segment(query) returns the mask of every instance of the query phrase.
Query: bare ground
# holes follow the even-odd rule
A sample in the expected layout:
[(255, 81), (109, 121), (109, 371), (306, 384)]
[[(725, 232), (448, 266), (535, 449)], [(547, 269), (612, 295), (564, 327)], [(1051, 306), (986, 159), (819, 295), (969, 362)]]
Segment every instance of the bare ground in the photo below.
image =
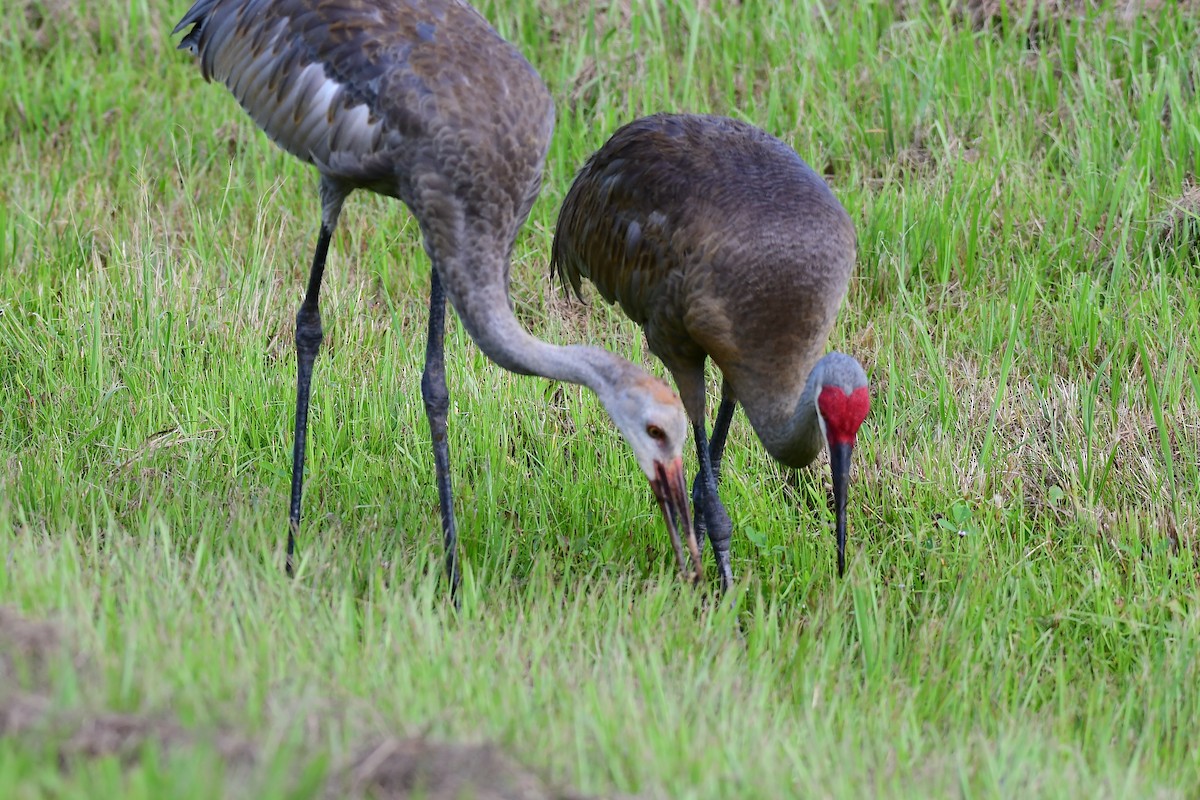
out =
[[(260, 747), (252, 740), (232, 730), (188, 730), (166, 715), (113, 713), (88, 710), (56, 708), (46, 691), (54, 664), (64, 659), (79, 661), (66, 645), (61, 627), (48, 622), (29, 620), (11, 608), (0, 606), (0, 739), (19, 736), (25, 745), (46, 747), (56, 755), (60, 768), (66, 772), (77, 759), (114, 756), (132, 765), (149, 746), (163, 753), (204, 746), (217, 753), (229, 768), (228, 774), (242, 773), (261, 761)], [(415, 795), (431, 800), (471, 797), (477, 800), (583, 800), (583, 795), (555, 790), (534, 773), (518, 764), (494, 744), (444, 743), (424, 737), (385, 737), (359, 745), (347, 762), (334, 768), (325, 781), (325, 797), (370, 797), (379, 800), (401, 800)]]

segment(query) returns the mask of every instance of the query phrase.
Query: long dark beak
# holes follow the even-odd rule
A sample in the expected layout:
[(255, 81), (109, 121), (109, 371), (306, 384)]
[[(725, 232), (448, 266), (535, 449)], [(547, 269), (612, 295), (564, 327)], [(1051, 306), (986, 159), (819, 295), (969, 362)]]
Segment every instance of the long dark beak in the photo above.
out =
[(847, 532), (846, 512), (849, 477), (853, 446), (853, 442), (842, 442), (829, 445), (836, 521), (838, 578), (844, 577), (845, 561), (845, 548)]
[[(678, 566), (685, 579), (698, 583), (703, 573), (701, 558), (688, 505), (688, 494), (682, 459), (677, 458), (671, 463), (655, 462), (655, 478), (650, 482), (663, 514), (677, 559)], [(690, 575), (681, 537), (681, 531), (685, 536), (692, 563), (692, 570)]]

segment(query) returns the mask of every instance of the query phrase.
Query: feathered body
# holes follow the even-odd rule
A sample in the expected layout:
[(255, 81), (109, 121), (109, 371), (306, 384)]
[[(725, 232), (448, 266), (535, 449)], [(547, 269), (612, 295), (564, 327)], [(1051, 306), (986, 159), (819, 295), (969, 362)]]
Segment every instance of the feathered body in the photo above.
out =
[[(856, 360), (838, 353), (822, 355), (857, 259), (854, 223), (824, 181), (784, 142), (747, 123), (717, 116), (658, 114), (632, 122), (617, 131), (582, 167), (561, 208), (553, 246), (552, 269), (579, 294), (583, 278), (643, 328), (649, 348), (670, 369), (696, 432), (704, 473), (705, 359), (712, 358), (724, 376), (724, 401), (714, 438), (717, 462), (734, 401), (741, 402), (758, 437), (776, 460), (793, 468), (808, 465), (826, 443), (852, 442), (867, 409), (866, 375)], [(707, 515), (727, 527), (727, 517), (716, 498), (714, 473)], [(697, 503), (703, 498), (702, 478), (698, 478)]]
[(820, 439), (792, 442), (784, 436), (809, 373), (822, 355), (855, 263), (856, 238), (853, 223), (825, 182), (785, 143), (749, 124), (723, 117), (663, 114), (644, 118), (623, 127), (585, 164), (564, 202), (553, 247), (552, 268), (579, 293), (583, 277), (643, 328), (649, 348), (671, 370), (689, 414), (698, 415), (703, 407), (705, 357), (712, 357), (772, 457), (792, 467), (805, 466), (821, 448)]
[(318, 298), (329, 242), (347, 194), (360, 188), (402, 200), (415, 215), (433, 265), (428, 346), (422, 392), (433, 436), (449, 572), (457, 585), (454, 555), (456, 537), (445, 435), (448, 402), (443, 359), (444, 305), (448, 298), (472, 338), (491, 359), (509, 370), (584, 384), (596, 392), (630, 444), (657, 494), (673, 534), (684, 530), (698, 565), (679, 453), (687, 424), (677, 396), (661, 381), (601, 348), (553, 346), (530, 335), (514, 318), (508, 296), (510, 258), (515, 239), (537, 196), (554, 122), (553, 99), (533, 67), (472, 8), (460, 0), (198, 0), (175, 29), (191, 27), (179, 46), (196, 54), (204, 78), (222, 82), (254, 120), (281, 148), (317, 168), (321, 176), (322, 224), (305, 299), (297, 316), (298, 387), (289, 555), (299, 520), (310, 375), (322, 337)]
[[(204, 78), (224, 83), (259, 126), (284, 150), (319, 169), (337, 212), (346, 194), (360, 188), (402, 200), (421, 222), (427, 245), (436, 251), (459, 249), (463, 226), (484, 221), (486, 239), (503, 239), (499, 257), (488, 258), (507, 280), (508, 252), (536, 197), (554, 122), (553, 102), (543, 82), (525, 58), (466, 3), (451, 0), (199, 0), (175, 29), (195, 24), (180, 46), (196, 53)], [(453, 277), (444, 275), (453, 301)]]

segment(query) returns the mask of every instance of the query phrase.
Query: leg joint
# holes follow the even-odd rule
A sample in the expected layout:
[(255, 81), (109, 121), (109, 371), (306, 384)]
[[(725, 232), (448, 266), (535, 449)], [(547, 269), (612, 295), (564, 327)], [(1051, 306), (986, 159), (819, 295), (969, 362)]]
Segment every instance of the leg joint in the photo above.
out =
[(427, 414), (432, 417), (437, 417), (444, 420), (449, 408), (449, 397), (444, 372), (431, 370), (428, 364), (422, 374), (421, 387), (422, 395)]
[(296, 323), (295, 338), (297, 349), (303, 352), (308, 350), (314, 354), (323, 340), (323, 331), (319, 310), (302, 307), (297, 314)]

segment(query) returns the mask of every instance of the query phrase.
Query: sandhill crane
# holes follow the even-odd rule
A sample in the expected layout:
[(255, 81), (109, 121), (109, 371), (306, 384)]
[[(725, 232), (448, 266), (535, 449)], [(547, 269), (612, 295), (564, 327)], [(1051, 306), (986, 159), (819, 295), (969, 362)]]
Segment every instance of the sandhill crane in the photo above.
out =
[(447, 572), (455, 597), (459, 578), (447, 439), (448, 398), (443, 349), (445, 301), (448, 297), (473, 340), (489, 358), (510, 371), (582, 384), (594, 391), (628, 442), (660, 503), (682, 572), (688, 571), (680, 540), (685, 535), (696, 577), (700, 568), (681, 457), (687, 422), (677, 394), (664, 382), (600, 347), (554, 346), (530, 335), (514, 318), (508, 297), (510, 258), (515, 239), (537, 195), (554, 122), (553, 100), (533, 67), (472, 8), (460, 0), (198, 0), (176, 26), (175, 34), (192, 25), (179, 47), (196, 55), (204, 78), (223, 82), (257, 124), (284, 150), (317, 168), (320, 176), (321, 225), (305, 295), (296, 317), (297, 392), (287, 555), (289, 575), (299, 524), (311, 374), (323, 335), (318, 297), (330, 241), (346, 196), (359, 188), (401, 200), (417, 218), (432, 266), (427, 350), (421, 388), (433, 442)]
[[(759, 438), (774, 459), (795, 469), (809, 464), (827, 442), (832, 467), (839, 575), (844, 573), (847, 487), (852, 448), (869, 406), (868, 377), (855, 358), (836, 352), (821, 356), (848, 283), (857, 252), (853, 222), (823, 180), (785, 143), (746, 123), (714, 116), (657, 114), (625, 125), (582, 167), (560, 210), (552, 253), (552, 270), (581, 297), (581, 278), (589, 278), (607, 302), (616, 302), (644, 331), (648, 345), (671, 372), (692, 423), (700, 464), (693, 490), (697, 529), (707, 529), (725, 588), (733, 578), (729, 561), (730, 519), (716, 492), (728, 425), (739, 401)], [(722, 396), (710, 445), (705, 438), (705, 359), (711, 357), (723, 374)]]

